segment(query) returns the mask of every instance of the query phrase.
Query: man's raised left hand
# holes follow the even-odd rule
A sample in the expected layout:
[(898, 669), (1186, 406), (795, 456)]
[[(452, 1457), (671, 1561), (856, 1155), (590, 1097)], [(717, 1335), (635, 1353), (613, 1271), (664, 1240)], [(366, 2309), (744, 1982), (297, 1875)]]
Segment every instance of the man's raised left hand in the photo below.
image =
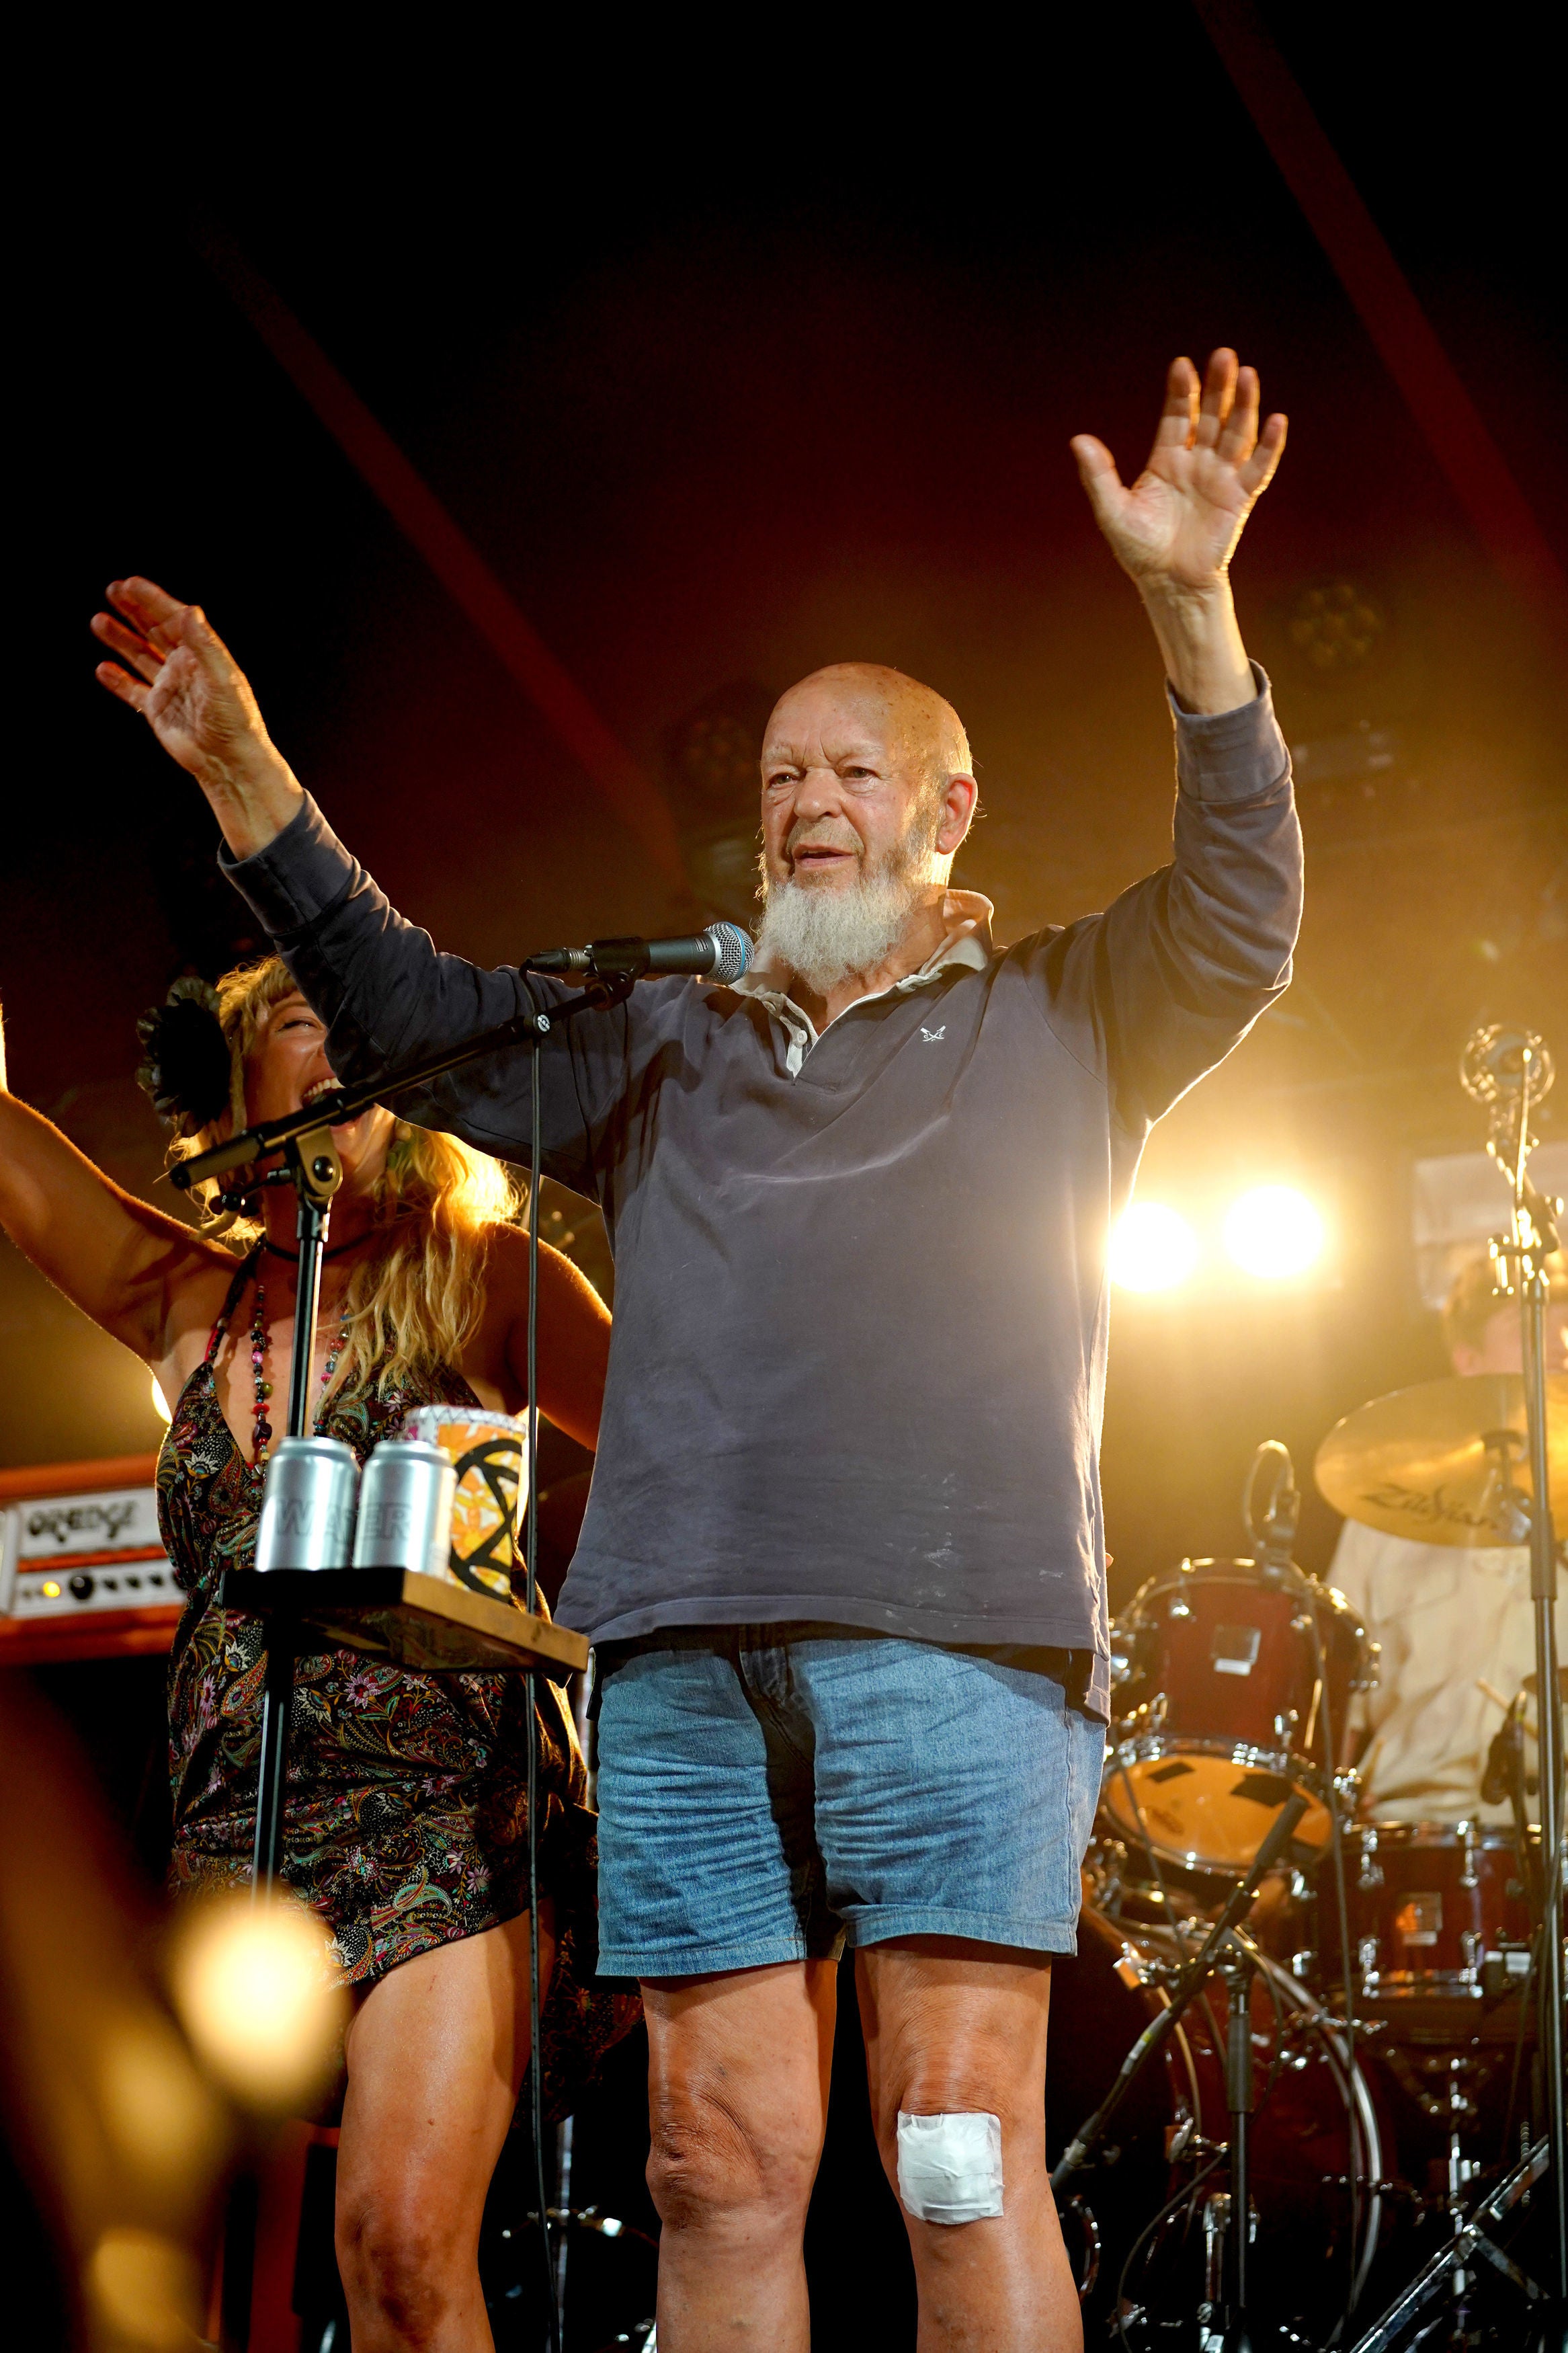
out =
[(1228, 564), (1250, 509), (1270, 480), (1284, 448), (1288, 420), (1275, 413), (1258, 432), (1259, 383), (1255, 369), (1238, 366), (1236, 352), (1223, 347), (1212, 353), (1202, 386), (1192, 361), (1179, 357), (1169, 369), (1164, 406), (1147, 465), (1130, 487), (1122, 483), (1110, 451), (1093, 435), (1076, 436), (1070, 444), (1098, 522), (1118, 560), (1141, 590), (1164, 655), (1168, 677), (1191, 709), (1222, 711), (1251, 699), (1256, 690), (1231, 607)]
[(1200, 594), (1224, 576), (1246, 518), (1277, 468), (1286, 440), (1287, 420), (1281, 413), (1270, 416), (1259, 434), (1259, 380), (1255, 369), (1238, 366), (1236, 352), (1223, 347), (1212, 353), (1202, 386), (1192, 361), (1179, 357), (1170, 367), (1163, 409), (1146, 467), (1131, 486), (1123, 485), (1110, 450), (1092, 435), (1077, 436), (1070, 444), (1098, 522), (1122, 566), (1142, 588)]

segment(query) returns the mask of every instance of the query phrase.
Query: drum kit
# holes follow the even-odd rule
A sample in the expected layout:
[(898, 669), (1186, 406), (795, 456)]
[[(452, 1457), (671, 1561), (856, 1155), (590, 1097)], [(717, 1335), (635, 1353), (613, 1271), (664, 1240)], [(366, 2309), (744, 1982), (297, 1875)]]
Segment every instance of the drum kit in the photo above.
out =
[[(1290, 1559), (1299, 1503), (1289, 1454), (1272, 1440), (1258, 1451), (1243, 1504), (1248, 1557), (1184, 1560), (1141, 1588), (1112, 1630), (1113, 1721), (1076, 1965), (1057, 1970), (1047, 2123), (1053, 2177), (1088, 2329), (1132, 2348), (1470, 2347), (1534, 2344), (1551, 2274), (1541, 2032), (1532, 2000), (1547, 1903), (1561, 1918), (1561, 1881), (1547, 1888), (1539, 1826), (1529, 1821), (1521, 1737), (1494, 1756), (1475, 1820), (1437, 1823), (1363, 1819), (1354, 1764), (1357, 1696), (1377, 1683), (1377, 1649), (1347, 1601)], [(1489, 1377), (1429, 1384), (1373, 1401), (1338, 1424), (1318, 1453), (1315, 1477), (1330, 1503), (1377, 1528), (1456, 1545), (1520, 1543), (1531, 1511), (1521, 1380)], [(1568, 1379), (1547, 1384), (1558, 1426), (1548, 1491), (1559, 1514), (1568, 1502)], [(1534, 1707), (1533, 1676), (1505, 1719), (1518, 1733)], [(1495, 1825), (1505, 1795), (1514, 1821)]]

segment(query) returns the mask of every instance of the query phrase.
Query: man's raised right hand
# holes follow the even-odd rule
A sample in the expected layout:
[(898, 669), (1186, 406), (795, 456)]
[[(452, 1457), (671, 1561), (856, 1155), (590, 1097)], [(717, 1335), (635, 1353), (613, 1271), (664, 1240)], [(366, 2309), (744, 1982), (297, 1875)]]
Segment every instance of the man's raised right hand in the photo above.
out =
[(249, 684), (198, 607), (181, 604), (147, 579), (135, 577), (111, 583), (106, 594), (111, 610), (92, 617), (93, 634), (121, 659), (99, 663), (96, 677), (115, 697), (142, 714), (163, 748), (195, 778), (209, 799), (232, 853), (247, 858), (274, 839), (299, 810), (303, 790), (271, 742)]

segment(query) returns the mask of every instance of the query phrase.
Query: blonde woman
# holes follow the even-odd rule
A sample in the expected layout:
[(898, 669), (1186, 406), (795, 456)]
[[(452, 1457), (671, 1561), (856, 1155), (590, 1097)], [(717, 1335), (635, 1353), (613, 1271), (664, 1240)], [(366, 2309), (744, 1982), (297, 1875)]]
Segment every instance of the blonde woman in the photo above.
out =
[[(339, 2163), (337, 2240), (357, 2353), (489, 2346), (476, 2259), (484, 2194), (511, 2118), (529, 2054), (525, 1685), (512, 1673), (425, 1676), (336, 1648), (299, 1661), (284, 1832), (287, 1880), (326, 1919), (354, 2000)], [(157, 1470), (162, 1530), (186, 1601), (168, 1677), (176, 1890), (246, 1881), (253, 1836), (264, 1642), (260, 1622), (217, 1607), (218, 1577), (253, 1555), (265, 1461), (280, 1431), (290, 1365), (297, 1248), (292, 1188), (263, 1189), (259, 1222), (213, 1239), (124, 1192), (5, 1086), (0, 1057), (0, 1223), (56, 1286), (151, 1367), (174, 1410)], [(523, 1407), (529, 1258), (504, 1171), (453, 1137), (409, 1127), (378, 1106), (336, 1132), (344, 1179), (332, 1208), (311, 1388), (313, 1424), (364, 1455), (418, 1403), (468, 1401), (514, 1413)], [(141, 1074), (187, 1153), (246, 1124), (286, 1113), (333, 1084), (321, 1027), (276, 957), (187, 993), (144, 1027), (151, 1065)], [(538, 1847), (546, 1983), (542, 2043), (552, 2106), (636, 2013), (593, 1989), (594, 1844), (582, 1763), (559, 1694), (541, 1683)], [(540, 1249), (539, 1409), (586, 1447), (596, 1439), (610, 1326), (604, 1304), (567, 1261)]]

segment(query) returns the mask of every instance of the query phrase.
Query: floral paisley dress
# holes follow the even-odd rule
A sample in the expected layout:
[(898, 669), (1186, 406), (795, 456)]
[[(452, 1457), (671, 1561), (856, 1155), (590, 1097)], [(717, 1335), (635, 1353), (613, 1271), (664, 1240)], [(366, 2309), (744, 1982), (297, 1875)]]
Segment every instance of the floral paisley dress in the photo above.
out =
[[(339, 1646), (299, 1657), (290, 1720), (282, 1874), (328, 1923), (345, 1982), (363, 1988), (413, 1955), (489, 1928), (527, 1909), (527, 1694), (521, 1672), (426, 1673)], [(218, 1348), (252, 1266), (241, 1265), (200, 1364), (179, 1395), (156, 1472), (161, 1531), (186, 1605), (174, 1639), (168, 1685), (174, 1841), (170, 1881), (176, 1894), (247, 1883), (251, 1868), (265, 1658), (262, 1621), (217, 1605), (223, 1573), (253, 1563), (263, 1473), (244, 1459), (222, 1411), (214, 1369)], [(540, 1892), (555, 1899), (558, 1951), (541, 2027), (548, 2113), (559, 2116), (605, 2051), (636, 2021), (636, 2000), (596, 1987), (595, 1819), (586, 1806), (585, 1771), (562, 1693), (541, 1677), (535, 1684), (540, 1731), (538, 1862)], [(479, 1404), (458, 1373), (447, 1369), (382, 1394), (338, 1395), (319, 1428), (364, 1458), (420, 1403)]]

